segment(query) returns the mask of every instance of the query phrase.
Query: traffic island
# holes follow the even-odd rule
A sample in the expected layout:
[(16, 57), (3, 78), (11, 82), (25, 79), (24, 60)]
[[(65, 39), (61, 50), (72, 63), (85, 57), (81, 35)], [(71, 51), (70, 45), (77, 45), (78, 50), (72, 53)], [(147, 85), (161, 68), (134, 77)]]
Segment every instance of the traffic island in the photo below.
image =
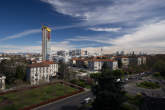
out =
[(145, 81), (144, 82), (138, 83), (136, 84), (138, 88), (139, 87), (149, 89), (159, 89), (160, 87), (160, 85), (158, 83)]

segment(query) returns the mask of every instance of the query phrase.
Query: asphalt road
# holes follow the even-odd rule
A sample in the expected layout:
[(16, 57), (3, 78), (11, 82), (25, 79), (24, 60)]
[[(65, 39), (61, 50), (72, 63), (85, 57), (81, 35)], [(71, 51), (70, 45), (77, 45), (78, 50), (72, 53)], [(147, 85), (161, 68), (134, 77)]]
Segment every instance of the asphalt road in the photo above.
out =
[(78, 109), (81, 105), (81, 103), (84, 99), (88, 97), (92, 97), (92, 93), (89, 91), (87, 92), (81, 93), (65, 99), (59, 100), (61, 101), (57, 101), (53, 103), (52, 103), (42, 106), (39, 107), (34, 109), (35, 110), (78, 110)]

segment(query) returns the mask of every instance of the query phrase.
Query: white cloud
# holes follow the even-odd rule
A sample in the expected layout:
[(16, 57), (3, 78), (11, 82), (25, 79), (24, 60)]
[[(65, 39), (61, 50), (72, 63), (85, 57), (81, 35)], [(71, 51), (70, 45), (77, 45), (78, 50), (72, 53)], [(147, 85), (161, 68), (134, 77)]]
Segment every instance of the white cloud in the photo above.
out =
[(72, 44), (68, 41), (63, 41), (61, 42), (51, 42), (51, 47), (52, 51), (63, 50), (72, 49), (70, 48), (75, 48), (75, 45)]
[(73, 38), (67, 39), (65, 40), (70, 41), (77, 42), (86, 41), (97, 42), (98, 43), (109, 44), (110, 41), (108, 40), (112, 40), (108, 37), (110, 36), (104, 35), (98, 35), (96, 36), (78, 36)]
[(80, 18), (85, 21), (86, 24), (89, 25), (105, 24), (110, 23), (117, 23), (121, 22), (126, 23), (131, 23), (129, 22), (135, 23), (139, 19), (148, 18), (152, 18), (156, 14), (160, 16), (164, 16), (161, 12), (160, 14), (158, 9), (163, 7), (165, 6), (164, 2), (165, 2), (164, 0), (121, 0), (76, 0), (40, 0), (47, 3), (51, 5), (55, 11), (59, 12), (60, 13), (74, 17), (76, 17)]
[(41, 49), (41, 46), (29, 46), (31, 45), (27, 46), (24, 46), (20, 45), (22, 46), (10, 45), (0, 45), (0, 49), (1, 47), (0, 52), (9, 53), (40, 53)]
[[(33, 46), (29, 45), (24, 45), (26, 46), (20, 45), (22, 46), (18, 45), (0, 45), (0, 52), (11, 53), (41, 53), (41, 42), (39, 41), (37, 41), (40, 45)], [(51, 51), (54, 52), (58, 50), (66, 50), (74, 48), (76, 48), (76, 46), (69, 43), (71, 42), (68, 41), (64, 41), (60, 42), (51, 42)]]
[(30, 29), (32, 30), (27, 30), (23, 32), (13, 35), (5, 37), (1, 39), (0, 40), (1, 41), (3, 41), (13, 39), (20, 38), (31, 34), (35, 34), (41, 32), (41, 29)]
[(116, 39), (111, 40), (111, 42), (110, 43), (114, 45), (128, 48), (132, 48), (136, 47), (143, 48), (165, 48), (165, 30), (164, 32), (165, 26), (165, 20), (161, 20), (163, 21), (159, 21), (159, 22), (148, 25), (140, 26), (142, 27), (137, 28), (137, 31), (131, 34), (127, 34), (123, 36)]
[(94, 31), (98, 31), (111, 32), (117, 32), (121, 30), (121, 28), (87, 28), (90, 30)]
[[(161, 21), (152, 23), (141, 26), (136, 29), (136, 31), (129, 34), (126, 34), (122, 36), (116, 38), (112, 38), (108, 36), (103, 36), (105, 37), (99, 36), (95, 36), (97, 37), (91, 36), (80, 36), (70, 39), (67, 40), (71, 41), (79, 42), (82, 41), (92, 41), (94, 42), (108, 44), (113, 46), (111, 46), (105, 47), (107, 52), (111, 52), (111, 53), (118, 50), (133, 51), (144, 51), (148, 53), (165, 53), (165, 30), (164, 32), (165, 26), (165, 20), (163, 20)], [(92, 48), (91, 46), (90, 48)]]

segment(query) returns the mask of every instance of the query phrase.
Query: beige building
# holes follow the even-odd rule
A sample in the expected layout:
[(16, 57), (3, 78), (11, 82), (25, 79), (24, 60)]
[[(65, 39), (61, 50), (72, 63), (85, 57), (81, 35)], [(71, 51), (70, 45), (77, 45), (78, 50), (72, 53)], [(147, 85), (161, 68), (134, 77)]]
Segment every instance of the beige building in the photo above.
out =
[(118, 61), (118, 64), (119, 68), (127, 68), (129, 64), (129, 58), (126, 56), (118, 56), (113, 58)]
[(77, 67), (84, 68), (88, 68), (88, 65), (89, 59), (83, 58), (72, 58), (71, 61), (71, 65)]
[(145, 56), (133, 56), (129, 57), (129, 65), (139, 65), (146, 64), (146, 60), (147, 60)]
[(4, 75), (0, 74), (0, 90), (4, 90), (5, 88), (5, 81), (6, 77)]
[(27, 78), (31, 84), (32, 85), (37, 85), (43, 82), (49, 82), (51, 77), (55, 77), (57, 72), (58, 72), (58, 64), (51, 61), (46, 61), (39, 63), (35, 63), (28, 66), (27, 73)]
[(108, 67), (112, 70), (114, 70), (118, 69), (118, 62), (114, 60), (108, 59), (91, 59), (93, 60), (89, 60), (88, 64), (88, 68), (91, 70), (96, 71), (100, 71), (101, 70), (104, 63), (107, 63)]
[(145, 56), (142, 56), (138, 57), (138, 65), (146, 64), (146, 57)]

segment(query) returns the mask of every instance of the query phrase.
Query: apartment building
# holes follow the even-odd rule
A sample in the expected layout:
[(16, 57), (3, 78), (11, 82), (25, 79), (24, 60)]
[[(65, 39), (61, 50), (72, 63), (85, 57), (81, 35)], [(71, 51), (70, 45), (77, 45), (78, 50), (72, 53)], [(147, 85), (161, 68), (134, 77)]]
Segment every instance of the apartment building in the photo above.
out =
[(58, 72), (58, 64), (51, 61), (44, 61), (40, 63), (34, 63), (28, 66), (27, 73), (27, 79), (31, 84), (32, 85), (37, 85), (43, 82), (49, 82), (51, 77), (55, 77), (57, 72)]
[(118, 62), (114, 60), (108, 59), (91, 59), (93, 60), (89, 60), (88, 63), (88, 68), (91, 70), (96, 71), (100, 71), (101, 70), (104, 63), (107, 63), (107, 65), (111, 70), (115, 70), (118, 69)]
[(77, 49), (73, 49), (75, 50), (69, 50), (69, 56), (88, 56), (88, 54), (89, 54), (87, 50)]
[(119, 56), (112, 58), (118, 61), (118, 64), (119, 68), (127, 68), (129, 64), (129, 58), (126, 56)]
[(89, 59), (85, 58), (72, 58), (71, 61), (71, 65), (74, 66), (82, 68), (88, 68), (88, 63)]
[(146, 64), (146, 60), (147, 60), (145, 56), (133, 56), (129, 57), (129, 65), (139, 65)]

